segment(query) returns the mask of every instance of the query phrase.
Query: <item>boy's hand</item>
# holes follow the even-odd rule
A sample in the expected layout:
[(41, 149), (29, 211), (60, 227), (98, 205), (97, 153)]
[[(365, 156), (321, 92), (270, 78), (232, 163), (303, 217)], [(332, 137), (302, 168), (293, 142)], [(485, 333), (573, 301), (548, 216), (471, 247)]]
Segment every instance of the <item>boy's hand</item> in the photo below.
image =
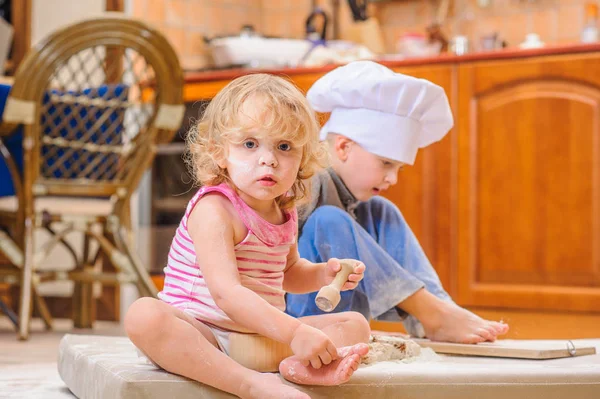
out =
[[(354, 289), (363, 278), (366, 267), (363, 263), (357, 260), (351, 259), (343, 259), (344, 262), (354, 265), (353, 272), (349, 275), (347, 280), (343, 287), (342, 286), (342, 291)], [(341, 269), (340, 260), (335, 258), (330, 258), (327, 263), (325, 270), (325, 285), (330, 284), (334, 279), (336, 275)]]
[(336, 347), (326, 334), (319, 330), (306, 324), (302, 323), (295, 329), (290, 345), (293, 352), (305, 366), (311, 365), (313, 368), (318, 369), (323, 365), (327, 365), (338, 358)]

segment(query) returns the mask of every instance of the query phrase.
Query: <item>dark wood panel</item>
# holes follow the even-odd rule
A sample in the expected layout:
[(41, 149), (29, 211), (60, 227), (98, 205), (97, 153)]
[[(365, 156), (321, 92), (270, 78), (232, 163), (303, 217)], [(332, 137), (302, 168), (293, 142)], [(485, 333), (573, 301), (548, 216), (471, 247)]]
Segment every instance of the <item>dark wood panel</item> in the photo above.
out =
[(593, 172), (595, 131), (600, 113), (600, 91), (572, 84), (538, 81), (518, 85), (480, 97), (474, 110), (476, 123), (471, 133), (473, 137), (471, 178), (473, 186), (471, 194), (476, 204), (474, 248), (476, 252), (474, 260), (478, 266), (476, 282), (493, 283), (540, 284), (582, 286), (597, 286), (600, 282), (594, 253), (600, 239), (594, 230), (598, 214), (594, 211), (593, 186), (598, 185)]
[(485, 63), (460, 67), (459, 84), (461, 92), (459, 102), (459, 195), (458, 250), (459, 304), (477, 306), (503, 306), (516, 308), (600, 311), (600, 79), (594, 74), (585, 73), (581, 66), (600, 67), (600, 56), (581, 55), (513, 62)]
[(124, 1), (126, 0), (106, 0), (105, 7), (106, 11), (110, 11), (123, 12), (124, 10)]

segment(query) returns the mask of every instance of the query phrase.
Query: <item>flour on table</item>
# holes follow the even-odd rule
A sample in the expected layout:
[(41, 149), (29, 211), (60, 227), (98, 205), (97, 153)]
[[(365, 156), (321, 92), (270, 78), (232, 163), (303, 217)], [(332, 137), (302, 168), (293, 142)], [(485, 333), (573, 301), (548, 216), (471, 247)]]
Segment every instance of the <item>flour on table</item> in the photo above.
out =
[(393, 336), (387, 336), (377, 335), (371, 337), (369, 343), (369, 352), (362, 360), (362, 364), (371, 364), (384, 361), (400, 361), (404, 363), (410, 363), (416, 361), (435, 361), (440, 357), (434, 351), (429, 348), (421, 348), (418, 344), (411, 340)]

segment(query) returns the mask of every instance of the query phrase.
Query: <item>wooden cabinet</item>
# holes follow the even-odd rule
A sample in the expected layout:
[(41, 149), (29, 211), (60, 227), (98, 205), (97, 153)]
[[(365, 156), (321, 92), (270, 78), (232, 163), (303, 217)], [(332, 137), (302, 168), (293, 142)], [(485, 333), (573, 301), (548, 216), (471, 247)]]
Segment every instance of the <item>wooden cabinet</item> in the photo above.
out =
[(457, 300), (461, 305), (536, 309), (549, 309), (600, 312), (600, 53), (464, 64), (458, 67), (458, 137), (456, 225), (457, 243)]
[(438, 273), (443, 284), (459, 304), (474, 307), (600, 312), (600, 72), (600, 53), (593, 53), (486, 62), (461, 63), (394, 69), (399, 72), (430, 80), (445, 89), (455, 114), (455, 127), (444, 139), (419, 152), (415, 165), (400, 172), (398, 184), (385, 195), (400, 208)]

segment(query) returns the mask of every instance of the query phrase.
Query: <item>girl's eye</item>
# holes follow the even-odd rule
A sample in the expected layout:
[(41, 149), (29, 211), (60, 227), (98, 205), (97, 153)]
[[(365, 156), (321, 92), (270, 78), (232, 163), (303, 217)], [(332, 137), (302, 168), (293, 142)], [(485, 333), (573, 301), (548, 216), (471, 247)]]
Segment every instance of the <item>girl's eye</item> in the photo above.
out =
[(392, 163), (388, 161), (382, 160), (383, 165), (386, 167), (391, 166), (392, 164)]
[(291, 149), (291, 145), (288, 143), (280, 143), (278, 146), (279, 150), (286, 151), (290, 151)]
[(252, 140), (248, 140), (243, 142), (244, 147), (251, 149), (256, 147), (256, 143)]

